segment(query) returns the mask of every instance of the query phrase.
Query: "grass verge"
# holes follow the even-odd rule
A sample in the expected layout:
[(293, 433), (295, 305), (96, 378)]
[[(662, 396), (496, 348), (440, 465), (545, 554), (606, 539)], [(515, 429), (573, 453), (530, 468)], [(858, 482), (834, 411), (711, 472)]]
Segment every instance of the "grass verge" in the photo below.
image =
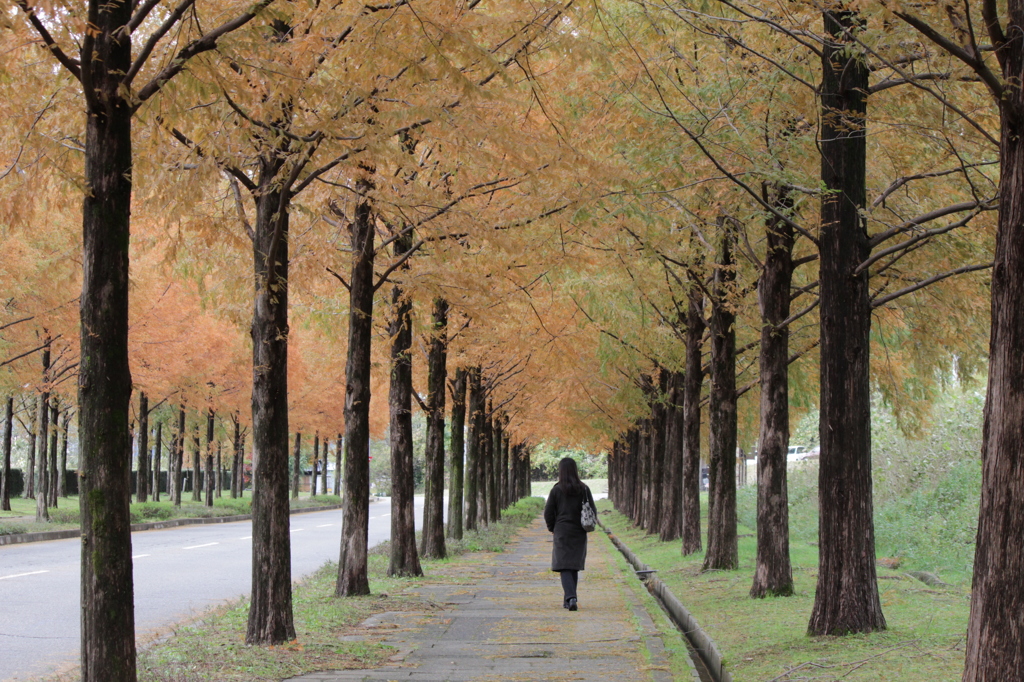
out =
[(797, 680), (933, 682), (960, 680), (963, 668), (963, 642), (969, 610), (969, 587), (961, 585), (931, 588), (899, 571), (878, 567), (880, 596), (889, 629), (879, 633), (841, 637), (809, 637), (806, 633), (817, 577), (817, 550), (812, 546), (794, 542), (791, 548), (796, 593), (793, 597), (756, 600), (748, 597), (756, 554), (756, 541), (749, 527), (739, 526), (739, 570), (701, 573), (703, 553), (681, 557), (679, 542), (664, 543), (638, 529), (606, 501), (598, 501), (602, 521), (643, 561), (658, 571), (658, 575), (691, 612), (721, 650), (727, 668), (737, 681), (793, 682)]
[[(425, 602), (420, 598), (406, 593), (406, 589), (421, 584), (421, 579), (388, 578), (386, 574), (390, 550), (386, 542), (371, 549), (367, 562), (372, 595), (340, 599), (333, 596), (338, 565), (330, 563), (293, 587), (293, 613), (297, 636), (295, 641), (279, 646), (248, 646), (244, 642), (249, 602), (244, 599), (208, 613), (195, 622), (176, 628), (171, 635), (143, 649), (138, 655), (138, 682), (195, 682), (211, 680), (230, 682), (277, 680), (321, 670), (360, 669), (381, 665), (395, 652), (391, 647), (372, 641), (345, 641), (344, 636), (373, 613), (424, 608)], [(543, 500), (528, 497), (503, 512), (502, 520), (481, 531), (468, 532), (462, 541), (448, 543), (449, 557), (443, 560), (421, 560), (425, 576), (433, 582), (445, 579), (445, 568), (464, 560), (461, 555), (477, 551), (501, 552), (518, 530), (536, 518), (543, 505)], [(76, 682), (79, 678), (75, 673), (46, 678), (44, 682)]]
[[(169, 501), (134, 503), (130, 504), (131, 524), (163, 521), (184, 518), (209, 518), (251, 514), (251, 496), (240, 498), (223, 497), (214, 499), (212, 507), (206, 507), (203, 502), (183, 499), (180, 506), (175, 506)], [(34, 522), (35, 501), (20, 498), (12, 499), (12, 512), (4, 512), (8, 519), (0, 518), (0, 535), (59, 530), (75, 529), (79, 527), (79, 504), (77, 495), (59, 499), (58, 508), (49, 510), (50, 522)], [(341, 497), (332, 495), (321, 495), (313, 498), (305, 497), (291, 500), (291, 509), (298, 509), (340, 505)]]

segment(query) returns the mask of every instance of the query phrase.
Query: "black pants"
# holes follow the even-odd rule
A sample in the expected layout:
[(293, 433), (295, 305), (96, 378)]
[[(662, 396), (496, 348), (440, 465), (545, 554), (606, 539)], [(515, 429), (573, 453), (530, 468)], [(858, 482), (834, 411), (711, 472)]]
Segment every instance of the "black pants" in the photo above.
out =
[(577, 598), (578, 570), (563, 570), (559, 571), (564, 594), (564, 600), (566, 604), (570, 598)]

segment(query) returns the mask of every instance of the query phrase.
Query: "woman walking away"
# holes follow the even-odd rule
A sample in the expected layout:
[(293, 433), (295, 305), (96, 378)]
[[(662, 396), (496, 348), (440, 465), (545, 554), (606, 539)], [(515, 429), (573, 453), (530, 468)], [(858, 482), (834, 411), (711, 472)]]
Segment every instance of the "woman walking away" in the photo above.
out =
[(571, 458), (565, 457), (559, 463), (559, 482), (553, 486), (546, 503), (544, 515), (548, 530), (553, 533), (552, 570), (560, 573), (564, 596), (563, 607), (571, 611), (577, 611), (577, 594), (578, 572), (584, 570), (587, 551), (587, 534), (581, 522), (581, 514), (584, 500), (596, 509), (591, 492), (579, 477), (576, 462)]

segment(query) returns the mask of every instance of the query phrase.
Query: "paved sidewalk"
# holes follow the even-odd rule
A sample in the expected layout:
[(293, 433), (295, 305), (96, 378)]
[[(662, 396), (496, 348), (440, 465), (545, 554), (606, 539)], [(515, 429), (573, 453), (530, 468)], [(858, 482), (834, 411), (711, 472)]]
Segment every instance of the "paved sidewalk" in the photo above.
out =
[(338, 682), (398, 680), (467, 682), (481, 680), (672, 681), (661, 637), (639, 599), (618, 568), (615, 548), (600, 530), (589, 535), (587, 570), (579, 575), (579, 612), (563, 610), (560, 581), (550, 570), (551, 536), (539, 518), (500, 554), (480, 554), (481, 562), (452, 567), (459, 584), (426, 583), (414, 591), (433, 600), (437, 608), (431, 611), (383, 613), (364, 621), (360, 632), (345, 639), (381, 641), (399, 650), (386, 667), (370, 670), (327, 671), (290, 678), (292, 682)]

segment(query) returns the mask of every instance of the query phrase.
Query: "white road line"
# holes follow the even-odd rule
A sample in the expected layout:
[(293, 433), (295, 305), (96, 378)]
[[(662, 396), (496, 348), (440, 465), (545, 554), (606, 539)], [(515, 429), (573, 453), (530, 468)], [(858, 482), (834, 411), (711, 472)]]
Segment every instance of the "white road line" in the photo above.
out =
[(242, 540), (247, 540), (252, 539), (252, 538), (251, 534), (250, 536), (245, 536), (238, 539)]
[(315, 527), (321, 528), (326, 527), (330, 527), (334, 525), (335, 524), (322, 524)]
[(392, 515), (389, 513), (382, 515), (382, 518), (386, 517), (390, 517)]
[(10, 579), (41, 574), (50, 572), (47, 570), (40, 570), (36, 571), (4, 576), (0, 576), (0, 580)]
[(218, 542), (212, 542), (208, 543), (192, 546), (182, 548), (188, 550), (207, 547), (217, 545), (220, 543)]
[(131, 557), (133, 560), (152, 556), (149, 554), (141, 554), (139, 555), (134, 555)]
[(306, 529), (299, 528), (301, 529), (291, 529), (290, 531), (291, 533), (304, 531)]

